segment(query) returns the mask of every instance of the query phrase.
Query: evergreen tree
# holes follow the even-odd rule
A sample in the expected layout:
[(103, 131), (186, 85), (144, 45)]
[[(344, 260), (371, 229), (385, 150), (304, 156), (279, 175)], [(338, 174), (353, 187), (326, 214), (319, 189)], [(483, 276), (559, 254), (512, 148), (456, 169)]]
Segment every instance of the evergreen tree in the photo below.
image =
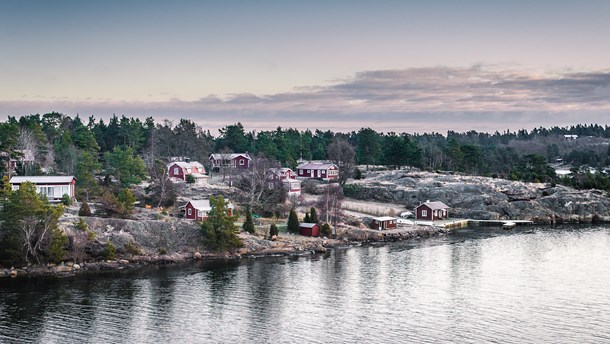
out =
[(123, 213), (124, 215), (131, 214), (133, 211), (134, 205), (136, 201), (136, 199), (130, 189), (126, 188), (123, 188), (119, 193), (117, 197), (117, 199), (120, 204), (123, 208), (124, 212)]
[(48, 257), (51, 262), (58, 263), (63, 260), (63, 258), (66, 254), (67, 250), (66, 249), (66, 245), (68, 242), (68, 238), (61, 229), (56, 228), (52, 232), (51, 240), (48, 251)]
[(237, 217), (228, 215), (228, 211), (227, 204), (222, 196), (215, 197), (211, 196), (210, 201), (211, 208), (207, 220), (203, 223), (201, 228), (205, 244), (210, 251), (223, 251), (232, 250), (243, 246), (243, 243), (238, 236), (238, 230), (234, 223)]
[(305, 216), (303, 220), (304, 223), (309, 223), (311, 222), (310, 217), (310, 215), (308, 211), (307, 213), (306, 211)]
[(128, 186), (132, 184), (139, 184), (146, 175), (146, 167), (144, 161), (138, 156), (134, 156), (134, 151), (130, 148), (123, 149), (119, 147), (115, 147), (112, 152), (106, 153), (106, 160), (107, 164), (106, 173), (113, 176), (124, 186)]
[(294, 208), (292, 208), (289, 214), (289, 216), (287, 224), (287, 230), (291, 233), (298, 233), (299, 231), (299, 222), (298, 217)]
[(91, 216), (91, 210), (87, 202), (88, 201), (83, 201), (79, 210), (79, 216)]
[(251, 211), (249, 207), (248, 207), (246, 211), (246, 218), (244, 223), (242, 227), (243, 227), (243, 230), (251, 234), (253, 234), (255, 233), (255, 229), (254, 225)]
[(320, 231), (320, 235), (324, 237), (330, 237), (330, 236), (332, 233), (330, 225), (327, 223), (325, 223), (321, 226)]
[(279, 232), (279, 230), (275, 223), (270, 225), (269, 233), (269, 237), (270, 239), (274, 236), (278, 236)]
[(313, 207), (311, 207), (310, 210), (310, 222), (313, 223), (318, 223), (319, 221), (317, 213), (315, 208)]

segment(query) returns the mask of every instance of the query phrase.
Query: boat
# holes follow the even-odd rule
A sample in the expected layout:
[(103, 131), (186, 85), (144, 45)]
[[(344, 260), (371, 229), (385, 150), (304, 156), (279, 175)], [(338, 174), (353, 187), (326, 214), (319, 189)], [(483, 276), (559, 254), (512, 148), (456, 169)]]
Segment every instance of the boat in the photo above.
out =
[(505, 223), (503, 224), (502, 227), (504, 230), (508, 230), (512, 229), (516, 227), (516, 223), (514, 222), (510, 222), (511, 221), (507, 222), (503, 222)]

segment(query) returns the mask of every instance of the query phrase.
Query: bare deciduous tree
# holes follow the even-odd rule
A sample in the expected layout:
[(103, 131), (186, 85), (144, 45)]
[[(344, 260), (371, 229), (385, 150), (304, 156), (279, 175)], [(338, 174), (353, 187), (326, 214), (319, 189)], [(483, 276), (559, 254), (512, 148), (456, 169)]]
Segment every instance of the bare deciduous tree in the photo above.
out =
[(328, 157), (332, 162), (338, 166), (339, 170), (339, 176), (338, 180), (340, 185), (343, 186), (352, 175), (355, 163), (355, 151), (354, 147), (349, 144), (346, 140), (341, 139), (337, 139), (332, 143), (328, 146), (327, 153)]

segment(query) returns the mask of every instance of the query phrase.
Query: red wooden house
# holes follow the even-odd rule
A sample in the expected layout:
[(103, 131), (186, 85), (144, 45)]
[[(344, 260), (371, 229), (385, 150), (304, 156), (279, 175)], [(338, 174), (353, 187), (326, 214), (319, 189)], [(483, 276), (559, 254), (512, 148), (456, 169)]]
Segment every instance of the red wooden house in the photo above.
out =
[(287, 197), (300, 196), (301, 192), (301, 181), (296, 179), (295, 173), (289, 168), (270, 168), (267, 173), (267, 181), (269, 189), (274, 189), (278, 187), (282, 187), (287, 191)]
[(397, 219), (396, 219), (392, 217), (386, 217), (388, 216), (384, 217), (377, 217), (373, 218), (371, 224), (371, 228), (374, 229), (379, 230), (392, 229), (397, 227)]
[(35, 185), (37, 193), (47, 197), (50, 202), (60, 202), (64, 194), (69, 196), (73, 201), (75, 198), (75, 183), (76, 179), (72, 176), (13, 176), (9, 181), (13, 190), (18, 190), (22, 183), (29, 182)]
[(203, 184), (207, 183), (208, 176), (205, 175), (205, 167), (201, 163), (194, 161), (193, 162), (187, 161), (180, 161), (176, 162), (171, 162), (167, 164), (167, 166), (170, 177), (177, 178), (185, 181), (188, 175), (192, 175), (195, 179), (195, 184)]
[(421, 220), (425, 220), (432, 221), (437, 220), (444, 219), (448, 218), (448, 211), (449, 207), (442, 202), (438, 201), (433, 202), (427, 202), (423, 203), (416, 208), (416, 219)]
[[(202, 221), (207, 219), (209, 213), (212, 209), (208, 199), (204, 200), (191, 200), (186, 204), (185, 209), (185, 218), (194, 220), (198, 220)], [(227, 202), (228, 213), (229, 217), (233, 215), (234, 206), (229, 202)]]
[(322, 180), (330, 181), (338, 179), (338, 175), (339, 171), (337, 165), (330, 163), (310, 162), (306, 162), (301, 164), (297, 167), (297, 173), (298, 177), (303, 178), (321, 179)]
[(213, 168), (217, 169), (221, 167), (230, 167), (242, 169), (248, 169), (250, 164), (251, 158), (248, 153), (219, 153), (215, 154), (211, 154), (209, 158)]
[(319, 236), (320, 232), (320, 226), (316, 223), (301, 223), (299, 227), (299, 234), (305, 236), (311, 236), (315, 237)]

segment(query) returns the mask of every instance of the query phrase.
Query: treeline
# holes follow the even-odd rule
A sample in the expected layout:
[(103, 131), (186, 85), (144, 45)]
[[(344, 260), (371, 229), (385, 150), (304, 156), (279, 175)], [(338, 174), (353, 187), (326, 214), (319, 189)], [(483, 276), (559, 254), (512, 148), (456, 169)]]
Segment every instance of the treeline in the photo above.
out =
[[(184, 156), (207, 164), (209, 154), (216, 152), (246, 152), (278, 161), (281, 165), (294, 168), (299, 160), (325, 160), (329, 158), (328, 148), (335, 141), (347, 142), (355, 151), (355, 163), (366, 167), (383, 165), (388, 168), (414, 167), (427, 170), (455, 171), (471, 174), (529, 181), (568, 182), (557, 177), (547, 164), (562, 161), (575, 168), (591, 167), (601, 171), (610, 164), (610, 150), (607, 143), (610, 136), (610, 126), (578, 125), (570, 127), (496, 132), (492, 134), (473, 131), (462, 133), (450, 131), (445, 136), (438, 133), (411, 134), (390, 132), (382, 133), (366, 127), (346, 134), (327, 130), (303, 130), (278, 128), (272, 131), (246, 131), (240, 123), (228, 125), (214, 134), (187, 118), (175, 123), (168, 121), (157, 122), (151, 117), (144, 119), (112, 116), (108, 122), (91, 117), (86, 120), (53, 112), (42, 115), (31, 115), (18, 118), (12, 117), (0, 124), (0, 173), (8, 174), (10, 157), (19, 160), (16, 174), (33, 175), (49, 173), (74, 174), (77, 178), (80, 192), (95, 191), (94, 177), (99, 175), (120, 180), (126, 185), (136, 182), (146, 175), (146, 167), (151, 168), (156, 161), (175, 156)], [(579, 135), (577, 140), (568, 140), (563, 135)], [(590, 185), (590, 183), (575, 183), (574, 185)]]

